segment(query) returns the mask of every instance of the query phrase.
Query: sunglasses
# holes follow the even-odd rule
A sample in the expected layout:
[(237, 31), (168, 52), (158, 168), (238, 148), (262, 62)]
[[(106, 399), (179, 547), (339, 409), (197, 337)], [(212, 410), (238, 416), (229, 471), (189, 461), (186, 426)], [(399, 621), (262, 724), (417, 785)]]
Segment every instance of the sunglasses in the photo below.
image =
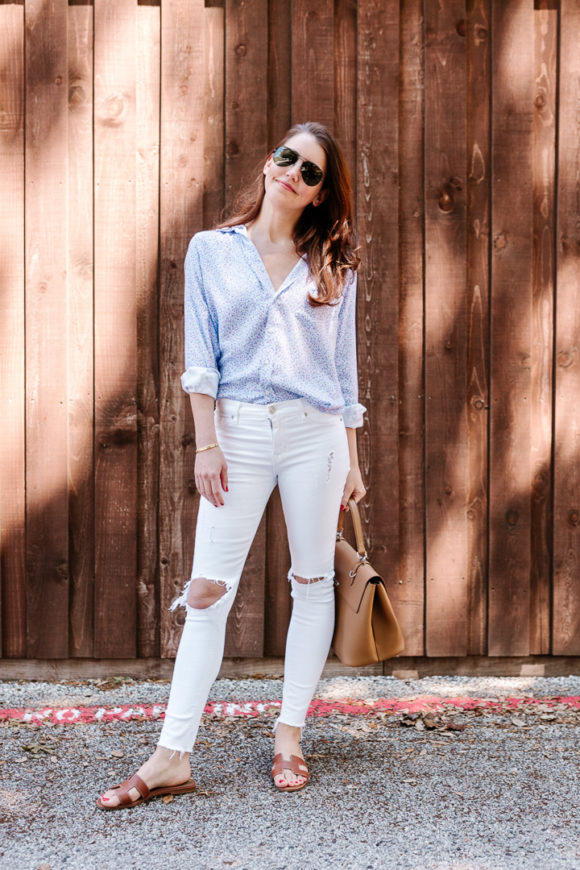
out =
[(305, 161), (298, 153), (288, 146), (282, 145), (273, 152), (272, 158), (275, 164), (279, 166), (287, 166), (294, 165), (298, 160), (302, 160), (300, 171), (302, 178), (306, 185), (311, 186), (315, 186), (323, 180), (324, 174), (320, 168), (314, 163), (310, 161)]

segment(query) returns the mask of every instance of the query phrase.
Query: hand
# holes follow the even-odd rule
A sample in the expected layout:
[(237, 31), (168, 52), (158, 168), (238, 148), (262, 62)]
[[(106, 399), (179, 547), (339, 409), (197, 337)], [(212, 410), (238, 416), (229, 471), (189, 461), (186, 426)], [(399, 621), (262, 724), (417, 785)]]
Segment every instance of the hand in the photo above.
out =
[(346, 481), (341, 502), (341, 510), (349, 511), (348, 502), (351, 497), (358, 503), (363, 498), (366, 493), (366, 489), (363, 482), (359, 466), (355, 466), (350, 468)]
[(216, 507), (224, 504), (223, 491), (228, 493), (228, 477), (226, 460), (220, 448), (216, 447), (198, 454), (195, 461), (195, 482), (200, 495), (205, 498)]

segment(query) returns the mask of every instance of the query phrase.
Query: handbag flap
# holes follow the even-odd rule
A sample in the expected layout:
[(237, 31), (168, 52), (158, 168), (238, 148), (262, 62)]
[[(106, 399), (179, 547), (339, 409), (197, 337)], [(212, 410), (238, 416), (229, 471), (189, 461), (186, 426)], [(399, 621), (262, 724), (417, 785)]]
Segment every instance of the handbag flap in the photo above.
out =
[(358, 613), (369, 583), (380, 584), (384, 587), (384, 582), (369, 563), (360, 564), (353, 579), (349, 576), (349, 572), (355, 568), (360, 560), (356, 551), (344, 538), (336, 541), (335, 554), (335, 578), (337, 585), (336, 592), (354, 612)]

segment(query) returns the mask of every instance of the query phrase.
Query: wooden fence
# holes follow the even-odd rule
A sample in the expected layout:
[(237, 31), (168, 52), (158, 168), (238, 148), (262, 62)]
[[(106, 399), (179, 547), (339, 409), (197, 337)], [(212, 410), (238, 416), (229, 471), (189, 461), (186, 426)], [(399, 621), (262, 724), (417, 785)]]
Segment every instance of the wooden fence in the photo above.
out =
[[(197, 498), (193, 481), (194, 440), (187, 398), (181, 391), (183, 261), (189, 237), (215, 224), (234, 194), (292, 122), (314, 118), (331, 126), (342, 141), (355, 175), (357, 217), (362, 249), (359, 298), (360, 397), (370, 410), (359, 444), (368, 492), (362, 509), (373, 562), (387, 576), (411, 656), (580, 655), (580, 53), (578, 0), (279, 0), (146, 0), (52, 0), (0, 3), (0, 392), (1, 649), (4, 657), (33, 659), (170, 657), (176, 651), (180, 618), (166, 609), (190, 572)], [(274, 495), (258, 532), (230, 620), (226, 656), (282, 656), (290, 605), (286, 575), (289, 560), (279, 499)]]

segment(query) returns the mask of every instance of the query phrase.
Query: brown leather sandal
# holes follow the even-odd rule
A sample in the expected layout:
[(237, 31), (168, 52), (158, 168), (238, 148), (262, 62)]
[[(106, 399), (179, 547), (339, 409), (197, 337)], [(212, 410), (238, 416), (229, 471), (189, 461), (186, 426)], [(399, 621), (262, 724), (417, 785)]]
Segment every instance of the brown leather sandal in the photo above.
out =
[[(304, 760), (297, 755), (291, 755), (289, 760), (283, 758), (282, 753), (278, 753), (274, 758), (271, 774), (272, 779), (276, 788), (282, 792), (292, 792), (300, 790), (306, 786), (309, 780), (309, 772)], [(305, 777), (304, 782), (295, 786), (280, 786), (276, 784), (275, 777), (279, 774), (283, 773), (284, 769), (290, 769), (294, 775)]]
[[(105, 803), (101, 802), (101, 798), (97, 799), (96, 803), (99, 808), (105, 810), (114, 810), (128, 808), (132, 807), (147, 801), (156, 796), (185, 794), (190, 793), (196, 790), (196, 784), (191, 778), (186, 782), (179, 785), (166, 786), (150, 789), (138, 775), (134, 775), (120, 784), (112, 787), (112, 789), (119, 789), (119, 803), (113, 806), (109, 806)], [(140, 795), (138, 799), (133, 799), (128, 795), (132, 788), (136, 788)]]

